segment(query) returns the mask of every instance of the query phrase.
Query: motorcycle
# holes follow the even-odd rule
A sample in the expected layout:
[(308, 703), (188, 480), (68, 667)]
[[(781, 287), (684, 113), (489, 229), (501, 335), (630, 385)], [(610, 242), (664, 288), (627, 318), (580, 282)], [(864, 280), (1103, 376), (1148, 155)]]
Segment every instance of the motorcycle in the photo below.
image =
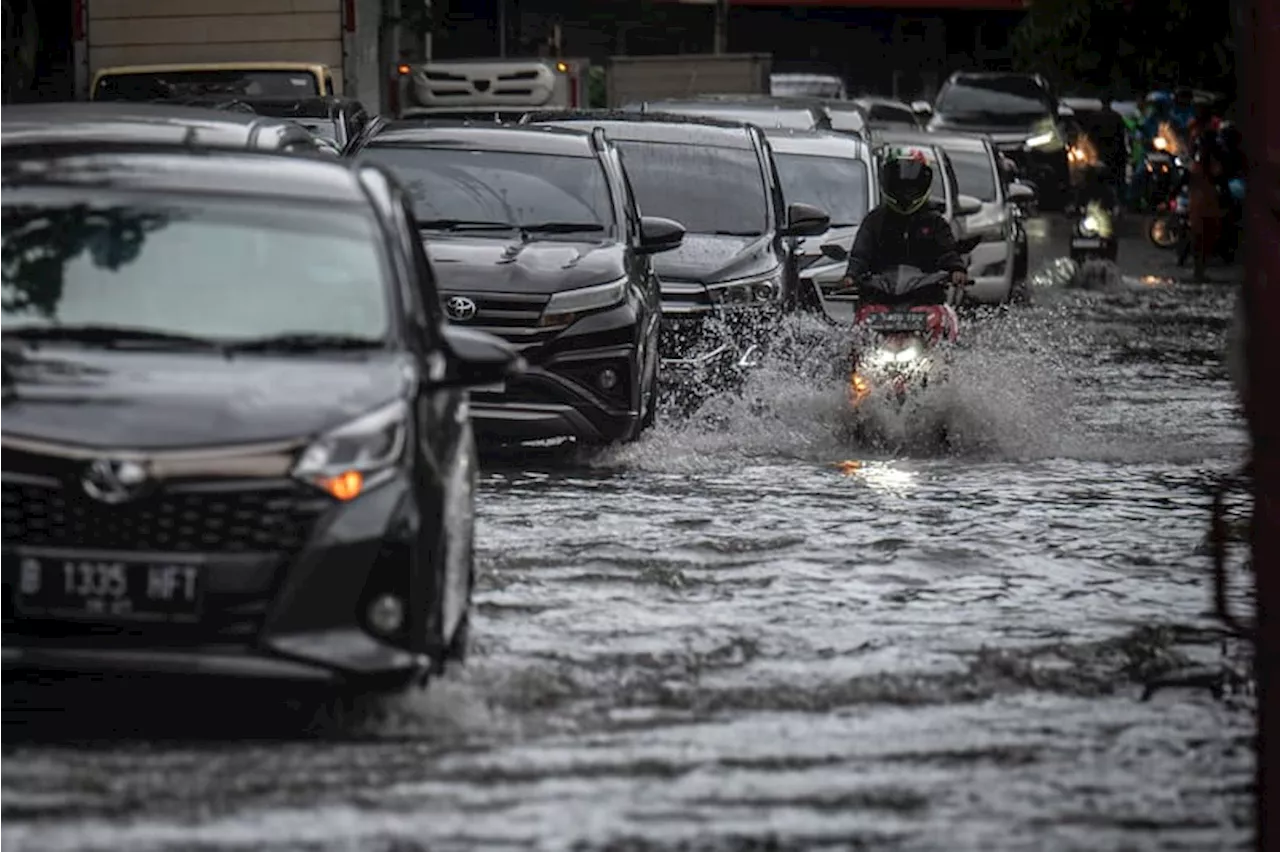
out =
[(1115, 262), (1118, 254), (1118, 241), (1116, 237), (1114, 223), (1116, 208), (1096, 199), (1081, 205), (1075, 205), (1068, 211), (1072, 227), (1069, 250), (1070, 258), (1078, 264), (1094, 258)]
[(1157, 205), (1157, 210), (1148, 227), (1148, 238), (1153, 245), (1162, 249), (1173, 249), (1183, 244), (1189, 235), (1189, 188), (1184, 185), (1177, 195)]
[(959, 334), (958, 316), (955, 307), (960, 301), (962, 290), (952, 283), (950, 272), (925, 273), (916, 267), (900, 266), (869, 277), (856, 287), (859, 303), (853, 323), (854, 345), (850, 355), (849, 382), (849, 402), (856, 410), (879, 389), (890, 401), (902, 405), (912, 394), (944, 380), (946, 365), (938, 350), (941, 344), (956, 342)]

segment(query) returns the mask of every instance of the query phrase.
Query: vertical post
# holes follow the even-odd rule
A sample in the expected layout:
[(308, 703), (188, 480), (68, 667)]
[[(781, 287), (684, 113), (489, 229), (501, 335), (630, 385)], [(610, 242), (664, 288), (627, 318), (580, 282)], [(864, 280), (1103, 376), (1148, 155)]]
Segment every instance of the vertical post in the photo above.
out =
[(715, 0), (714, 35), (714, 53), (720, 55), (728, 52), (728, 29), (730, 0)]
[(497, 22), (499, 42), (498, 52), (500, 58), (506, 58), (507, 54), (507, 0), (496, 0), (498, 8), (497, 13)]
[(433, 58), (433, 40), (436, 24), (434, 16), (435, 12), (433, 7), (432, 0), (421, 0), (424, 6), (427, 22), (427, 27), (423, 37), (423, 56), (425, 62), (431, 62)]

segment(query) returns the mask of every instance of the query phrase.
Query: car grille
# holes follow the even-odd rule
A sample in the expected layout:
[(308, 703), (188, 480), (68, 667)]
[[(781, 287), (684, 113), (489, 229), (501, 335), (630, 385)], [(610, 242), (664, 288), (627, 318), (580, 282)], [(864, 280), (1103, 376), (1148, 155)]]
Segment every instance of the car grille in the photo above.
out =
[(522, 349), (543, 344), (563, 330), (563, 326), (539, 327), (538, 322), (549, 299), (548, 295), (516, 293), (478, 293), (452, 291), (441, 293), (442, 302), (447, 304), (449, 297), (462, 296), (474, 301), (478, 309), (474, 316), (464, 321), (449, 318), (451, 322), (460, 326), (495, 334)]
[[(172, 487), (114, 506), (93, 501), (65, 477), (6, 472), (2, 484), (3, 541), (6, 547), (19, 546), (132, 552), (139, 554), (200, 554), (255, 567), (261, 581), (240, 592), (206, 591), (200, 622), (191, 624), (141, 623), (100, 623), (30, 617), (18, 620), (6, 573), (3, 616), (5, 634), (56, 640), (92, 638), (116, 646), (156, 643), (193, 644), (212, 642), (244, 644), (252, 641), (261, 628), (280, 577), (280, 567), (304, 545), (321, 513), (332, 503), (329, 499), (286, 480), (192, 484)], [(51, 460), (51, 469), (65, 474), (65, 460)]]
[(2, 484), (3, 540), (8, 544), (154, 552), (228, 554), (292, 552), (301, 546), (324, 501), (299, 499), (298, 488), (287, 485), (270, 489), (166, 490), (122, 505), (108, 506), (59, 485), (6, 481)]
[(693, 282), (663, 280), (661, 286), (662, 309), (665, 318), (678, 318), (683, 316), (709, 314), (713, 308), (709, 293), (704, 285)]

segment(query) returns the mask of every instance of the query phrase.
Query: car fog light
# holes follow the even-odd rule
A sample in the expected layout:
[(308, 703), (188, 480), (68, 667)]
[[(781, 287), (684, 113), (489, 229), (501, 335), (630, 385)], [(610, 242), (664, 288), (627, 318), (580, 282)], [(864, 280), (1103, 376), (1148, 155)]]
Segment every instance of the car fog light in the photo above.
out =
[(405, 612), (404, 603), (399, 597), (389, 594), (377, 596), (369, 606), (367, 615), (370, 626), (376, 631), (384, 635), (395, 633), (403, 625)]
[(611, 368), (605, 368), (599, 372), (597, 379), (598, 386), (603, 390), (607, 391), (612, 389), (618, 385), (618, 374)]

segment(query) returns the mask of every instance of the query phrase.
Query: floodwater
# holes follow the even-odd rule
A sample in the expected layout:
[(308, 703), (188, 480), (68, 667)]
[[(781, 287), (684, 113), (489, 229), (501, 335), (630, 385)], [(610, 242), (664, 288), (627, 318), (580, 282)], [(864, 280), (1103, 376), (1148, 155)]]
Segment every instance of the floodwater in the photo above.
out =
[[(584, 849), (1198, 850), (1243, 848), (1249, 838), (1252, 710), (1248, 694), (1231, 688), (1241, 651), (1216, 632), (1205, 546), (1210, 488), (1241, 463), (1247, 443), (1222, 358), (1234, 287), (1167, 283), (1168, 259), (1130, 238), (1121, 247), (1121, 272), (1097, 288), (1038, 287), (1034, 307), (973, 324), (953, 380), (906, 423), (886, 421), (880, 446), (858, 446), (843, 435), (842, 388), (821, 371), (788, 365), (761, 374), (745, 400), (716, 400), (693, 422), (662, 424), (637, 445), (591, 458), (547, 454), (522, 467), (489, 467), (483, 482), (475, 650), (467, 666), (394, 707), (357, 736), (314, 742), (5, 744), (3, 795), (4, 849), (323, 849), (327, 850)], [(1058, 229), (1038, 222), (1033, 265), (1062, 252)], [(917, 440), (935, 421), (948, 424), (950, 447)]]

